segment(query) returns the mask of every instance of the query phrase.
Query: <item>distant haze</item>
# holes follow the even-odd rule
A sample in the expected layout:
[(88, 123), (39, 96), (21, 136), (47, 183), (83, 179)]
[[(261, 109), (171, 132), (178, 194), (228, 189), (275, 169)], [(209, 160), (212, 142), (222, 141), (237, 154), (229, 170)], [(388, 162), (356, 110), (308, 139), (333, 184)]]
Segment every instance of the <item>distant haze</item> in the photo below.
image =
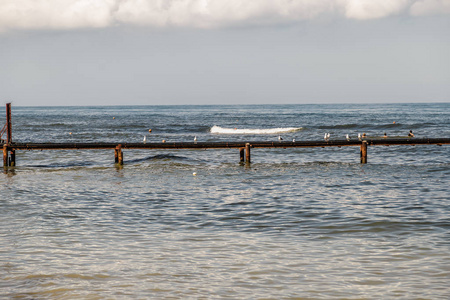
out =
[(373, 102), (450, 102), (450, 0), (246, 0), (165, 0), (103, 0), (99, 1), (77, 0), (2, 0), (0, 4), (0, 101), (23, 105), (228, 104)]

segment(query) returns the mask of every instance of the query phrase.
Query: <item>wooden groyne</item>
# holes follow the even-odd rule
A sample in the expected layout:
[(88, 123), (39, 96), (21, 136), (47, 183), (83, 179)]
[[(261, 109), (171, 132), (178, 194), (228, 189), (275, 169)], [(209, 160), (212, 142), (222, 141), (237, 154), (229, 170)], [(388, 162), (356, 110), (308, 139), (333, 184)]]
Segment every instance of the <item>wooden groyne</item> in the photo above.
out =
[[(0, 133), (0, 146), (3, 150), (3, 167), (11, 167), (16, 165), (16, 151), (47, 150), (84, 150), (107, 149), (114, 150), (115, 164), (123, 165), (124, 159), (123, 150), (130, 149), (165, 150), (176, 149), (180, 150), (185, 149), (197, 150), (214, 149), (239, 149), (240, 162), (251, 163), (251, 148), (310, 148), (319, 147), (323, 148), (328, 147), (360, 147), (360, 163), (367, 163), (368, 151), (368, 146), (389, 146), (400, 145), (404, 146), (427, 145), (446, 145), (450, 144), (450, 138), (416, 138), (412, 137), (404, 138), (372, 138), (311, 141), (279, 141), (275, 142), (269, 141), (227, 142), (164, 142), (156, 143), (152, 142), (146, 143), (129, 143), (125, 142), (115, 143), (99, 143), (95, 142), (89, 143), (18, 143), (12, 142), (11, 109), (11, 103), (6, 104), (7, 117), (7, 121)], [(6, 139), (2, 139), (3, 133), (7, 134)]]
[(115, 156), (115, 163), (122, 164), (124, 159), (123, 150), (130, 149), (165, 150), (176, 150), (189, 149), (194, 150), (217, 149), (238, 149), (241, 162), (251, 163), (251, 148), (310, 148), (319, 147), (323, 148), (328, 147), (360, 147), (360, 163), (367, 163), (368, 150), (368, 146), (389, 146), (400, 145), (404, 146), (427, 145), (446, 145), (450, 144), (450, 138), (380, 138), (378, 139), (367, 139), (316, 141), (283, 141), (275, 142), (261, 141), (239, 142), (175, 142), (153, 143), (47, 143), (4, 143), (0, 145), (3, 149), (3, 165), (6, 167), (11, 166), (15, 166), (16, 151), (47, 150), (84, 150), (107, 149), (114, 150)]

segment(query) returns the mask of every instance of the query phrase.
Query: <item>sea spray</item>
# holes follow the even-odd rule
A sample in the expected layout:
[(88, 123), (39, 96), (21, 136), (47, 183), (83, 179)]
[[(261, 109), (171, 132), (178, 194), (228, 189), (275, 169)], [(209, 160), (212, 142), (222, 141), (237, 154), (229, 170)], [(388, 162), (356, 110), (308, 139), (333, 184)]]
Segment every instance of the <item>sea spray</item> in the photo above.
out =
[(210, 130), (211, 133), (216, 134), (253, 134), (264, 135), (277, 134), (290, 133), (302, 130), (304, 128), (302, 127), (297, 127), (279, 128), (261, 129), (239, 128), (225, 128), (218, 126), (214, 125)]

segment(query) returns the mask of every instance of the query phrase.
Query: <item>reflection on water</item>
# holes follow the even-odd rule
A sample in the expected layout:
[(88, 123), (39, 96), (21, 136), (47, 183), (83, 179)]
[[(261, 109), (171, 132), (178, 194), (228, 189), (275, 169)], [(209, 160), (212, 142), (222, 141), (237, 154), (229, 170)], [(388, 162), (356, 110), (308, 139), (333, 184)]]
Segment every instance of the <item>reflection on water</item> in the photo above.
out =
[[(125, 297), (178, 298), (195, 297), (259, 298), (300, 297), (310, 298), (369, 297), (404, 297), (445, 298), (447, 291), (449, 253), (448, 232), (449, 228), (447, 191), (441, 185), (440, 173), (449, 171), (449, 165), (413, 166), (362, 165), (343, 163), (274, 164), (255, 164), (248, 168), (234, 164), (213, 165), (175, 164), (164, 160), (144, 166), (140, 161), (116, 171), (113, 167), (16, 168), (16, 176), (2, 178), (2, 262), (1, 267), (3, 296), (11, 298), (120, 298)], [(198, 175), (191, 175), (194, 168)]]

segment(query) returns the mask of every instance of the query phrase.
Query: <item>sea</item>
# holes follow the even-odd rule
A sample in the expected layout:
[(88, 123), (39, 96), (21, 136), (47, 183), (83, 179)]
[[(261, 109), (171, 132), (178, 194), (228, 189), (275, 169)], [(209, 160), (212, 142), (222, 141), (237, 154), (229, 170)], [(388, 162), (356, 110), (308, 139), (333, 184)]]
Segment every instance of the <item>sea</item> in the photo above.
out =
[[(250, 163), (240, 163), (239, 149), (177, 150), (124, 150), (124, 165), (114, 165), (114, 150), (72, 150), (16, 151), (16, 167), (4, 168), (0, 178), (0, 299), (450, 299), (450, 145), (403, 146), (368, 146), (368, 164), (360, 164), (360, 147), (252, 149)], [(410, 130), (419, 138), (450, 138), (450, 103), (262, 105), (24, 107), (12, 105), (12, 142), (33, 143), (124, 142), (151, 142), (216, 141), (278, 141), (279, 137), (287, 141), (323, 141), (325, 132), (330, 134), (330, 140), (357, 139), (358, 134), (366, 133), (369, 138), (386, 137), (406, 138)], [(0, 114), (0, 123), (5, 124), (4, 114)]]

